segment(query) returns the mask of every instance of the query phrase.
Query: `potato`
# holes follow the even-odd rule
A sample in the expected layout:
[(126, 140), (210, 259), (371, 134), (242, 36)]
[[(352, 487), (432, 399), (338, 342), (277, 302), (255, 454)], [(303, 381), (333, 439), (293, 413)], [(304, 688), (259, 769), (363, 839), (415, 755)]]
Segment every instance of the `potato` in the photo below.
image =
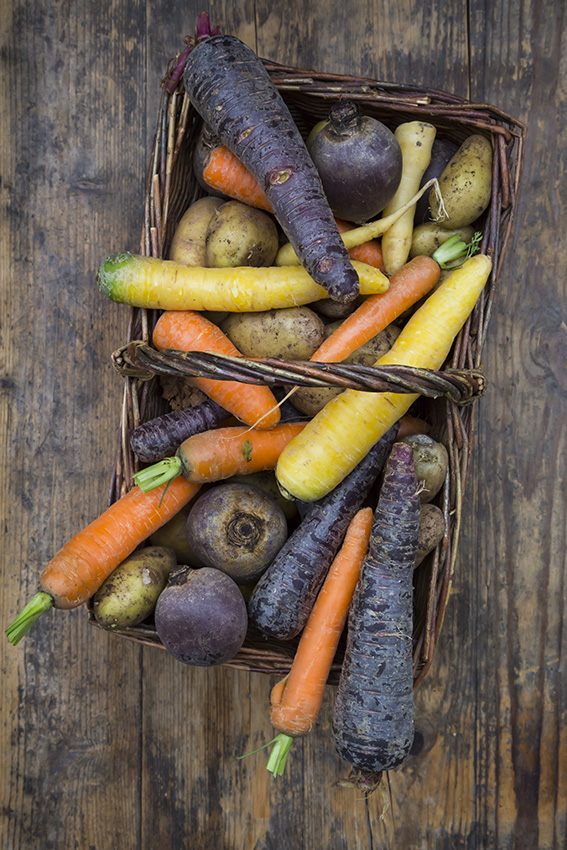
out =
[(444, 445), (425, 434), (418, 434), (404, 437), (402, 441), (413, 447), (416, 475), (423, 488), (420, 493), (420, 500), (422, 504), (431, 501), (441, 488), (445, 480), (448, 466), (448, 452)]
[(435, 222), (427, 222), (414, 228), (409, 258), (420, 256), (432, 256), (435, 251), (445, 242), (454, 235), (459, 235), (460, 239), (468, 244), (471, 240), (474, 234), (474, 229), (470, 226), (459, 228), (448, 229)]
[(202, 267), (206, 265), (206, 259), (205, 240), (210, 221), (216, 211), (223, 203), (222, 199), (207, 196), (197, 201), (191, 205), (180, 220), (173, 237), (169, 252), (169, 259), (191, 266)]
[[(371, 366), (390, 349), (400, 332), (398, 327), (391, 324), (346, 358), (343, 362)], [(333, 398), (340, 393), (341, 389), (329, 388), (301, 387), (296, 390), (291, 400), (295, 407), (301, 412), (309, 416), (313, 416), (318, 412)], [(326, 326), (325, 331), (327, 337), (337, 328), (342, 322), (335, 322)]]
[(221, 328), (241, 353), (246, 356), (273, 357), (289, 360), (309, 360), (324, 339), (325, 327), (323, 320), (308, 307), (293, 307), (281, 309), (249, 313), (232, 314), (221, 324)]
[(277, 228), (273, 219), (268, 213), (235, 200), (224, 203), (218, 208), (209, 223), (206, 238), (206, 266), (216, 268), (246, 266), (262, 267), (273, 265), (279, 245)]
[(493, 152), (490, 141), (483, 136), (476, 134), (467, 138), (445, 168), (439, 180), (439, 188), (442, 197), (446, 215), (443, 215), (436, 192), (431, 192), (430, 207), (431, 218), (447, 229), (464, 227), (473, 223), (487, 209), (491, 195), (492, 169)]
[(187, 518), (187, 535), (192, 547), (206, 566), (221, 570), (239, 584), (247, 584), (256, 581), (266, 569), (287, 539), (287, 523), (284, 513), (275, 500), (262, 490), (248, 484), (226, 482), (213, 487), (197, 498)]
[(330, 298), (324, 298), (317, 302), (313, 303), (312, 307), (315, 312), (329, 320), (336, 320), (345, 318), (353, 312), (365, 300), (365, 296), (359, 296), (347, 304), (343, 304)]
[(444, 515), (441, 509), (435, 505), (427, 503), (421, 506), (420, 513), (420, 517), (421, 521), (417, 553), (414, 566), (419, 566), (426, 556), (440, 543), (444, 536), (446, 531)]
[(128, 628), (141, 622), (151, 614), (162, 591), (166, 585), (170, 572), (177, 565), (174, 550), (166, 547), (148, 546), (134, 553), (117, 567), (95, 594), (93, 600), (93, 610), (96, 621), (105, 629)]
[(176, 557), (177, 563), (197, 568), (204, 566), (204, 564), (192, 548), (187, 537), (187, 531), (186, 527), (188, 514), (195, 500), (195, 498), (170, 520), (150, 536), (150, 542), (155, 546), (162, 546), (170, 548), (174, 550)]

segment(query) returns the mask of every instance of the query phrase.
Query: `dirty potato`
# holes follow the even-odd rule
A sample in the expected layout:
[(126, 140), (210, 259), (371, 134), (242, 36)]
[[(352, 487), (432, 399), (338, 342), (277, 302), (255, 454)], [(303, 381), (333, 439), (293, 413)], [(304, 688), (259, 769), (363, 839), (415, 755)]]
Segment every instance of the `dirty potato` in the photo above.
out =
[(323, 320), (308, 307), (294, 307), (251, 313), (230, 314), (220, 327), (243, 355), (261, 357), (274, 357), (286, 360), (309, 360), (324, 339), (325, 327)]
[(215, 268), (244, 266), (263, 267), (273, 265), (279, 246), (278, 234), (274, 219), (267, 213), (234, 200), (221, 204), (210, 220), (206, 236), (206, 266)]

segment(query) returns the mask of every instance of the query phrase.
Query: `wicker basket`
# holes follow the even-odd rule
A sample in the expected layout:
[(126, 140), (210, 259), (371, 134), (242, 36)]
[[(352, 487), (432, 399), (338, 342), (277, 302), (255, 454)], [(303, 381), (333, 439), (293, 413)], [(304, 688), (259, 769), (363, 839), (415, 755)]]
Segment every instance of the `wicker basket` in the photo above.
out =
[[(484, 215), (482, 251), (493, 258), (493, 273), (474, 311), (456, 341), (444, 368), (464, 371), (478, 390), (478, 372), (498, 277), (514, 214), (525, 131), (523, 125), (498, 109), (485, 104), (475, 104), (451, 94), (350, 76), (339, 76), (264, 62), (302, 132), (327, 115), (330, 104), (345, 96), (358, 102), (361, 109), (393, 129), (401, 122), (419, 119), (435, 124), (439, 136), (460, 143), (471, 133), (482, 133), (492, 140), (494, 150), (491, 206)], [(417, 686), (430, 668), (453, 578), (461, 518), (463, 493), (471, 454), (476, 404), (459, 405), (442, 387), (440, 399), (420, 398), (419, 414), (430, 422), (432, 435), (448, 447), (450, 467), (445, 486), (434, 502), (444, 511), (447, 532), (443, 541), (415, 572), (414, 659), (414, 681)], [(204, 193), (194, 178), (190, 161), (202, 122), (180, 84), (165, 85), (180, 62), (180, 56), (173, 59), (166, 70), (146, 184), (144, 217), (140, 253), (165, 258), (176, 226), (187, 207)], [(126, 373), (116, 459), (109, 492), (110, 504), (132, 487), (132, 476), (139, 468), (129, 446), (129, 436), (134, 427), (164, 411), (158, 380), (147, 381)], [(297, 641), (276, 642), (250, 629), (243, 647), (227, 666), (272, 674), (288, 673)], [(157, 313), (132, 308), (127, 341), (150, 339)], [(114, 633), (146, 645), (164, 648), (151, 622)], [(328, 681), (337, 682), (342, 658), (340, 646)], [(89, 620), (97, 626), (90, 607)], [(272, 368), (267, 362), (265, 374)]]

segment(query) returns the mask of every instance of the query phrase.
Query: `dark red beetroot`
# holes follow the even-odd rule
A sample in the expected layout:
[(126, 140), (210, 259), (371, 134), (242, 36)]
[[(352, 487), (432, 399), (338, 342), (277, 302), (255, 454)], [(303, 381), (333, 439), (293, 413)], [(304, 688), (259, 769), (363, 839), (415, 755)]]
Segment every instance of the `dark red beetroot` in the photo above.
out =
[(402, 154), (400, 145), (394, 134), (381, 122), (369, 116), (362, 115), (354, 101), (343, 100), (331, 107), (327, 124), (312, 136), (308, 143), (309, 152), (319, 172), (330, 207), (336, 216), (357, 223), (365, 222), (379, 214), (393, 197), (400, 183), (402, 172)]
[(325, 196), (319, 175), (288, 109), (262, 62), (251, 49), (237, 38), (225, 35), (215, 35), (200, 42), (188, 56), (184, 73), (184, 85), (193, 105), (210, 128), (250, 171), (265, 192), (277, 218), (302, 263), (314, 280), (327, 290), (331, 298), (341, 302), (353, 300), (359, 292), (358, 276), (351, 263)]
[(206, 568), (195, 570), (188, 567), (180, 567), (171, 574), (168, 585), (159, 597), (155, 610), (155, 624), (157, 632), (165, 648), (178, 660), (186, 664), (197, 666), (213, 666), (225, 663), (235, 656), (241, 647), (247, 631), (247, 616), (246, 605), (237, 584), (226, 574), (216, 569)]

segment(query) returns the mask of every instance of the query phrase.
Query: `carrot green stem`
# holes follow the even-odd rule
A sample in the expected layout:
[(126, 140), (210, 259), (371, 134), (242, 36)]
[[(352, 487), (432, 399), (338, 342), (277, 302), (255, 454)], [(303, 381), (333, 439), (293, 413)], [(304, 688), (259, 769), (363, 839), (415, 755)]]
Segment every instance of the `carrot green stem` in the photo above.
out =
[(280, 733), (273, 741), (274, 745), (265, 768), (275, 776), (283, 775), (289, 751), (294, 740), (294, 738), (284, 733)]
[(150, 491), (170, 481), (182, 473), (182, 463), (178, 456), (166, 458), (140, 471), (133, 476), (134, 483), (145, 493)]
[(6, 634), (9, 640), (13, 645), (17, 645), (20, 641), (42, 615), (53, 606), (53, 600), (51, 596), (44, 592), (38, 592), (24, 608), (12, 623), (6, 628)]
[(470, 243), (468, 244), (461, 240), (459, 235), (455, 234), (447, 240), (433, 253), (432, 257), (442, 269), (453, 269), (459, 267), (479, 250), (482, 233), (477, 231), (474, 235)]

